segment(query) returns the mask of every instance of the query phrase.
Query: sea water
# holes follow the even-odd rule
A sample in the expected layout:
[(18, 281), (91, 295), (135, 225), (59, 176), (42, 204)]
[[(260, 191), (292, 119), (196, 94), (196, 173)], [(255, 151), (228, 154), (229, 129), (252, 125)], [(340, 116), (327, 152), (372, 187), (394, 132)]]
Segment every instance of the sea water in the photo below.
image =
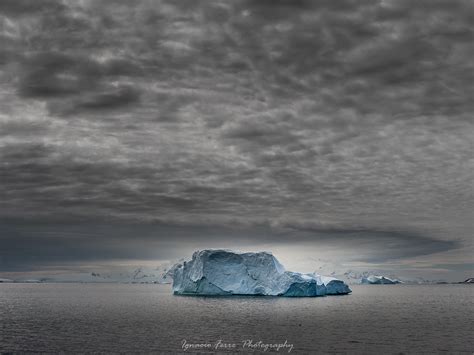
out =
[(474, 285), (355, 285), (352, 295), (309, 298), (253, 297), (197, 297), (172, 295), (171, 285), (125, 284), (14, 284), (2, 283), (0, 287), (0, 352), (38, 352), (55, 353), (59, 352), (162, 353), (300, 353), (304, 354), (335, 353), (385, 354), (392, 353), (474, 353)]

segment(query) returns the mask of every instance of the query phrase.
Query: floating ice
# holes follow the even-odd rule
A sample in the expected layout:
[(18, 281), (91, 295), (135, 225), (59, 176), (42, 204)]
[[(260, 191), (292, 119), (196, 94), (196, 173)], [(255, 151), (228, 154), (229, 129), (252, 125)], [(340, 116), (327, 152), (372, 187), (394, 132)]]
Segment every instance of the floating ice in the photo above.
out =
[(190, 295), (263, 295), (297, 297), (306, 297), (345, 294), (352, 292), (343, 281), (330, 277), (321, 276), (316, 274), (304, 274), (285, 270), (284, 268), (272, 254), (267, 252), (247, 253), (238, 253), (226, 250), (202, 250), (194, 253), (191, 261), (184, 262), (175, 269), (173, 280), (173, 290), (175, 294)]
[(391, 279), (387, 277), (383, 276), (370, 275), (370, 276), (362, 278), (361, 283), (362, 284), (397, 284), (401, 283), (399, 280)]

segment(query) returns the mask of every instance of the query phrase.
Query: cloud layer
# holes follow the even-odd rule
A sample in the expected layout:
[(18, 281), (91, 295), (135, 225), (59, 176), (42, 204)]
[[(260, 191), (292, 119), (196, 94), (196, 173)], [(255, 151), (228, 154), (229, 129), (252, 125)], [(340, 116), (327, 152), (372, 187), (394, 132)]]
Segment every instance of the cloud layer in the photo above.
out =
[[(422, 239), (430, 252), (472, 247), (473, 173), (472, 83), (474, 79), (473, 2), (465, 0), (407, 1), (179, 1), (4, 1), (0, 2), (0, 195), (0, 215), (8, 226), (11, 220), (87, 223), (170, 223), (175, 225), (244, 226), (252, 230), (263, 224), (277, 230), (315, 228), (347, 231), (360, 230), (402, 233), (407, 257)], [(413, 231), (424, 238), (404, 238)]]

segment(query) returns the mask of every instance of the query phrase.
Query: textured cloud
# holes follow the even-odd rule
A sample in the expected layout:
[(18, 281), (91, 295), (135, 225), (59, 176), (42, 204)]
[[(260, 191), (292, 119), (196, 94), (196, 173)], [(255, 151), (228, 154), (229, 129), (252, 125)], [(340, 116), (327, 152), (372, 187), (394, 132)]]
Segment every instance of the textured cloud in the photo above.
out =
[[(55, 267), (70, 268), (69, 264), (73, 264), (77, 271), (82, 263), (106, 263), (115, 262), (122, 263), (150, 261), (176, 260), (184, 256), (189, 257), (195, 249), (214, 247), (234, 248), (247, 250), (264, 249), (268, 246), (285, 249), (291, 245), (297, 249), (300, 259), (313, 260), (319, 257), (331, 255), (335, 261), (377, 263), (393, 262), (398, 260), (441, 252), (459, 247), (455, 241), (444, 241), (414, 233), (376, 230), (339, 230), (297, 226), (277, 230), (265, 225), (246, 227), (234, 227), (164, 224), (107, 224), (91, 221), (86, 225), (80, 222), (63, 224), (59, 221), (53, 224), (33, 221), (26, 225), (20, 221), (10, 221), (2, 226), (3, 242), (2, 271), (19, 272)], [(311, 263), (304, 265), (311, 272)], [(287, 261), (295, 263), (299, 259)], [(460, 264), (452, 264), (458, 268)]]
[[(135, 1), (2, 1), (0, 5), (0, 194), (0, 215), (5, 221), (23, 219), (67, 223), (87, 222), (170, 223), (177, 225), (244, 226), (258, 239), (257, 226), (271, 226), (273, 236), (291, 226), (299, 233), (308, 226), (332, 230), (336, 241), (342, 229), (349, 241), (359, 229), (358, 240), (384, 240), (375, 231), (386, 231), (402, 245), (395, 258), (472, 247), (472, 147), (473, 17), (473, 1), (407, 1), (182, 1)], [(368, 260), (391, 256), (380, 254), (363, 256)]]

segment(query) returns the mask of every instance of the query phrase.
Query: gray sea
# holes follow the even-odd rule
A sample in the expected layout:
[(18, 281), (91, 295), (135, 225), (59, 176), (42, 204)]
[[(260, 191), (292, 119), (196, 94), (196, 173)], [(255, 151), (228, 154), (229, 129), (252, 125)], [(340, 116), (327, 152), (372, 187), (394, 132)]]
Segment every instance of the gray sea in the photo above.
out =
[(85, 353), (220, 353), (228, 354), (246, 352), (261, 353), (298, 353), (307, 354), (330, 353), (388, 354), (413, 353), (474, 353), (474, 287), (470, 285), (382, 285), (352, 286), (352, 295), (314, 298), (240, 297), (190, 297), (172, 295), (170, 285), (124, 284), (7, 284), (0, 284), (0, 352)]

